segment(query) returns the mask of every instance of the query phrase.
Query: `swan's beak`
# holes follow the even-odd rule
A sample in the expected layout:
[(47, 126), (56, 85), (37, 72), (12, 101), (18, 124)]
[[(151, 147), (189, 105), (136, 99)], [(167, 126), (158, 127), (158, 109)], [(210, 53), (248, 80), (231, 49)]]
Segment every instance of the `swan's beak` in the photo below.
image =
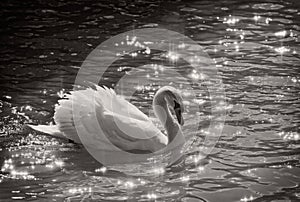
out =
[(182, 116), (181, 109), (180, 108), (176, 108), (174, 109), (176, 117), (180, 125), (184, 125), (184, 121)]

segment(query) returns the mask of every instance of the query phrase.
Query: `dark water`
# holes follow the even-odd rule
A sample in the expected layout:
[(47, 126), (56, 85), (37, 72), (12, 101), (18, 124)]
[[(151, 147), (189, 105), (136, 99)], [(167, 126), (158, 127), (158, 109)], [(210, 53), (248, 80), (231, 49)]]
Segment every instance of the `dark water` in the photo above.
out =
[[(300, 117), (299, 84), (300, 80), (299, 65), (299, 41), (300, 6), (298, 1), (148, 1), (21, 1), (1, 1), (1, 28), (0, 121), (1, 167), (0, 190), (0, 201), (18, 200), (63, 201), (143, 201), (148, 200), (171, 201), (300, 201), (299, 125)], [(126, 31), (147, 27), (156, 27), (168, 29), (184, 34), (200, 44), (216, 63), (226, 91), (227, 115), (222, 135), (213, 152), (198, 162), (175, 166), (159, 172), (154, 177), (141, 174), (126, 175), (133, 167), (123, 168), (124, 172), (101, 169), (102, 165), (93, 159), (82, 146), (38, 134), (25, 127), (25, 123), (50, 124), (53, 120), (54, 106), (62, 93), (72, 90), (76, 75), (82, 63), (90, 52), (108, 38)], [(117, 68), (149, 69), (150, 57), (134, 61), (120, 60), (99, 84), (113, 87), (115, 80), (123, 74)], [(208, 98), (204, 96), (192, 104), (202, 103), (203, 112), (199, 114), (202, 128), (193, 133), (187, 127), (184, 131), (186, 136), (196, 135), (201, 141), (204, 135), (200, 133), (207, 125), (204, 120), (209, 119), (209, 109)], [(145, 111), (149, 110), (153, 94), (147, 89), (132, 97), (133, 103)], [(178, 72), (186, 67), (179, 62), (170, 67)], [(193, 155), (191, 151), (187, 153), (186, 161)], [(161, 59), (159, 54), (154, 57)], [(186, 117), (188, 122), (193, 120)]]

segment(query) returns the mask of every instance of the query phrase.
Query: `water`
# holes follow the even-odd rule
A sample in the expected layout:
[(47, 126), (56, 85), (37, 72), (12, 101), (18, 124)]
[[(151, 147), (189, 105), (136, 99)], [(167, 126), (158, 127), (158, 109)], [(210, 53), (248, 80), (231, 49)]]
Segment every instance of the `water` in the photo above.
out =
[[(79, 201), (135, 201), (140, 200), (175, 201), (298, 201), (300, 197), (299, 178), (299, 119), (300, 115), (299, 88), (300, 77), (299, 70), (299, 4), (296, 0), (281, 1), (178, 1), (174, 2), (150, 1), (115, 2), (107, 1), (25, 1), (1, 1), (1, 53), (0, 130), (1, 157), (0, 200)], [(184, 163), (168, 168), (157, 169), (155, 175), (146, 175), (144, 171), (139, 170), (135, 175), (127, 175), (134, 167), (123, 167), (123, 172), (103, 168), (101, 164), (94, 160), (82, 146), (38, 134), (25, 127), (25, 123), (48, 124), (52, 122), (54, 106), (61, 95), (72, 90), (74, 81), (81, 64), (90, 52), (102, 42), (110, 37), (123, 32), (142, 27), (160, 27), (180, 32), (198, 42), (215, 61), (221, 75), (225, 87), (227, 116), (222, 135), (213, 152), (195, 162), (193, 151), (188, 151)], [(116, 63), (100, 84), (112, 86), (123, 73), (118, 68), (149, 69), (149, 58), (145, 57), (139, 60), (129, 61), (125, 58)], [(200, 148), (204, 135), (200, 132), (206, 128), (210, 110), (207, 98), (203, 89), (198, 89), (203, 95), (196, 103), (203, 103), (199, 116), (201, 128), (197, 132), (184, 128), (185, 136), (196, 136)], [(146, 113), (151, 106), (151, 90), (147, 90), (133, 96), (132, 102)], [(186, 65), (179, 62), (171, 67), (174, 70), (183, 71)], [(192, 124), (191, 119), (187, 117), (187, 123)]]

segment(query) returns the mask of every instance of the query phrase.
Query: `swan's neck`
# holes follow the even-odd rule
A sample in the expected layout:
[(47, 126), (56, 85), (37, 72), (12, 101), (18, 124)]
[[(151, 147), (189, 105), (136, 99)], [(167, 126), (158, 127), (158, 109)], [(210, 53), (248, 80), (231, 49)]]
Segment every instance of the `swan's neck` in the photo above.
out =
[(154, 97), (153, 104), (154, 113), (163, 125), (166, 130), (168, 137), (169, 143), (175, 138), (178, 132), (181, 132), (180, 127), (176, 120), (173, 117), (168, 107), (168, 105), (166, 101), (164, 93), (163, 92), (158, 94)]

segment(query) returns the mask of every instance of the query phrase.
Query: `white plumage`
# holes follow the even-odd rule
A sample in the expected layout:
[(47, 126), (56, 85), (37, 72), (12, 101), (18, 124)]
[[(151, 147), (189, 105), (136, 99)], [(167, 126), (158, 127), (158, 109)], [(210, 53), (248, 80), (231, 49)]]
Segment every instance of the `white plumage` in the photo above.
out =
[[(57, 137), (66, 138), (85, 145), (106, 150), (112, 149), (112, 144), (117, 147), (123, 150), (142, 150), (154, 152), (163, 149), (174, 137), (177, 133), (182, 136), (181, 130), (178, 122), (174, 120), (169, 108), (174, 106), (179, 107), (173, 102), (175, 101), (180, 104), (180, 109), (183, 110), (182, 104), (182, 100), (177, 91), (172, 87), (166, 86), (160, 89), (155, 95), (153, 103), (154, 112), (166, 129), (168, 136), (164, 135), (152, 122), (149, 118), (136, 107), (127, 101), (113, 90), (106, 87), (100, 87), (95, 85), (94, 88), (89, 88), (82, 90), (75, 91), (65, 95), (64, 99), (60, 100), (58, 104), (55, 108), (54, 120), (57, 125), (29, 125), (32, 129)], [(184, 138), (175, 138), (184, 142)]]

